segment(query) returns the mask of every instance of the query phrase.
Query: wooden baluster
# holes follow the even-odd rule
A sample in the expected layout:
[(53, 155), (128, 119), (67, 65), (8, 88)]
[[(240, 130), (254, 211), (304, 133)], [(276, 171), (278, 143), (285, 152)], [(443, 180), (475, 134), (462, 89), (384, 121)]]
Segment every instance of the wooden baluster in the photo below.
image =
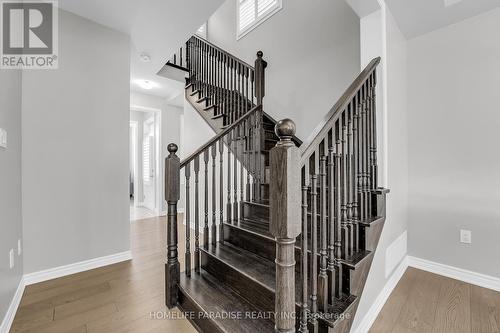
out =
[(233, 123), (234, 119), (234, 102), (233, 98), (234, 98), (233, 92), (234, 86), (233, 65), (233, 61), (234, 62), (232, 58), (230, 58), (229, 77), (230, 75), (229, 97), (229, 101), (228, 105), (230, 114), (229, 115), (229, 119), (228, 123), (229, 125)]
[(180, 51), (180, 65), (182, 68), (183, 64), (183, 49), (181, 46)]
[[(311, 272), (310, 276), (311, 284), (311, 293), (310, 297), (311, 303), (311, 319), (310, 323), (313, 328), (313, 332), (317, 332), (318, 321), (317, 320), (318, 307), (317, 288), (318, 290), (317, 281), (317, 254), (318, 250), (317, 231), (317, 175), (313, 174), (311, 177)], [(315, 173), (314, 169), (316, 168), (316, 165), (312, 172)]]
[(174, 53), (173, 57), (173, 61), (174, 65), (177, 65), (176, 58), (177, 60), (176, 53)]
[(357, 178), (358, 200), (358, 207), (360, 221), (365, 219), (363, 204), (363, 160), (362, 137), (363, 125), (362, 121), (363, 105), (363, 101), (364, 97), (362, 88), (359, 93), (358, 108), (358, 135), (357, 140), (358, 144), (357, 165)]
[(240, 139), (239, 136), (239, 125), (234, 129), (233, 136), (233, 165), (234, 169), (233, 174), (234, 179), (233, 180), (234, 187), (233, 188), (233, 213), (235, 224), (239, 221), (240, 215), (239, 217), (238, 202), (238, 158), (237, 160), (238, 154), (238, 144)]
[(250, 174), (251, 174), (250, 170), (251, 166), (250, 157), (250, 147), (251, 143), (250, 139), (250, 121), (248, 117), (245, 121), (245, 155), (247, 176), (246, 187), (246, 199), (247, 201), (251, 201), (251, 179)]
[(219, 157), (220, 155), (219, 166), (220, 171), (219, 175), (220, 181), (219, 186), (220, 184), (219, 191), (220, 216), (219, 223), (219, 241), (224, 244), (224, 229), (223, 225), (224, 221), (224, 214), (223, 210), (224, 204), (224, 193), (223, 188), (224, 170), (223, 166), (224, 140), (222, 137), (219, 142)]
[(240, 147), (240, 157), (241, 155), (240, 164), (240, 206), (239, 204), (240, 210), (240, 218), (242, 218), (243, 212), (243, 206), (244, 198), (245, 186), (244, 179), (245, 181), (244, 174), (244, 163), (243, 163), (245, 155), (245, 139), (244, 134), (245, 132), (244, 123), (243, 123), (239, 125)]
[(178, 297), (178, 287), (180, 279), (180, 266), (178, 258), (177, 212), (177, 204), (180, 198), (180, 159), (175, 155), (178, 150), (178, 146), (172, 143), (167, 146), (169, 153), (165, 161), (165, 198), (167, 202), (168, 209), (167, 222), (167, 261), (165, 265), (165, 296), (166, 306), (170, 309), (177, 305)]
[(341, 189), (342, 185), (341, 172), (342, 167), (341, 162), (341, 141), (337, 140), (336, 144), (335, 165), (335, 201), (334, 205), (335, 215), (334, 220), (335, 228), (334, 242), (335, 250), (335, 256), (337, 265), (336, 269), (336, 277), (338, 277), (336, 287), (336, 296), (340, 297), (342, 290), (342, 273), (341, 269), (342, 267), (339, 261), (342, 257), (343, 248), (342, 243), (342, 221), (341, 198)]
[(364, 96), (362, 118), (362, 133), (361, 131), (362, 139), (363, 165), (363, 178), (362, 176), (363, 184), (362, 188), (363, 196), (363, 210), (365, 218), (369, 218), (368, 211), (368, 199), (367, 195), (368, 181), (368, 143), (367, 136), (368, 132), (367, 123), (368, 98), (367, 93), (367, 85), (363, 85)]
[(214, 143), (211, 150), (212, 162), (212, 200), (211, 198), (212, 206), (212, 217), (211, 236), (212, 242), (211, 240), (212, 245), (215, 245), (217, 241), (217, 237), (216, 216), (216, 200), (217, 202), (216, 193), (216, 161), (217, 149), (217, 145), (218, 144)]
[(190, 174), (191, 172), (190, 167), (190, 163), (187, 163), (184, 168), (186, 182), (185, 186), (186, 194), (185, 192), (186, 200), (185, 206), (186, 226), (186, 234), (185, 257), (185, 270), (186, 276), (191, 277), (191, 261), (190, 238), (190, 227), (191, 223), (190, 208)]
[(209, 181), (208, 172), (209, 152), (209, 148), (207, 148), (204, 152), (204, 160), (205, 170), (204, 168), (205, 176), (204, 183), (205, 187), (204, 196), (204, 208), (205, 212), (204, 227), (204, 242), (203, 244), (205, 248), (208, 248), (209, 240), (208, 213), (208, 196), (209, 198), (208, 189), (208, 185)]
[(342, 214), (341, 221), (343, 233), (343, 258), (347, 258), (350, 254), (349, 250), (351, 241), (349, 237), (349, 228), (347, 218), (347, 127), (345, 122), (347, 121), (345, 118), (346, 114), (344, 110), (344, 113), (341, 118), (342, 123), (339, 125), (343, 127), (342, 128), (341, 136), (342, 152), (342, 156), (341, 191), (341, 210)]
[(250, 168), (252, 175), (252, 201), (256, 201), (257, 199), (256, 192), (257, 184), (255, 167), (256, 163), (255, 158), (255, 129), (254, 125), (255, 121), (255, 113), (250, 116), (249, 120), (249, 124), (250, 130), (249, 128), (250, 136), (249, 153), (251, 161), (250, 162)]
[(248, 113), (249, 109), (249, 97), (248, 99), (249, 89), (248, 87), (249, 83), (249, 68), (247, 67), (245, 67), (245, 100), (244, 98), (245, 106), (245, 114)]
[(253, 140), (254, 146), (253, 152), (254, 156), (254, 172), (255, 176), (254, 187), (254, 196), (256, 201), (261, 201), (261, 184), (260, 161), (262, 156), (260, 146), (260, 127), (259, 116), (257, 111), (254, 116), (254, 123), (253, 132), (254, 136)]
[[(330, 303), (333, 304), (335, 298), (338, 297), (337, 292), (338, 288), (337, 287), (339, 276), (337, 275), (338, 271), (336, 269), (338, 265), (335, 256), (335, 202), (336, 198), (335, 181), (335, 149), (333, 145), (329, 147), (329, 148), (327, 176), (328, 180), (329, 193), (328, 216), (329, 233), (328, 242), (328, 266), (330, 299)], [(334, 136), (332, 133), (332, 141), (334, 140)]]
[(200, 167), (199, 156), (196, 156), (194, 160), (195, 185), (195, 245), (194, 260), (195, 272), (198, 273), (200, 272), (200, 260), (199, 237), (199, 171)]
[(299, 332), (304, 333), (308, 333), (308, 304), (309, 300), (308, 287), (309, 280), (308, 279), (308, 191), (309, 189), (308, 184), (309, 182), (307, 164), (304, 168), (304, 173), (302, 189), (302, 219), (301, 242), (301, 274), (302, 288), (301, 311)]
[(275, 328), (276, 332), (295, 332), (295, 245), (295, 238), (301, 233), (300, 183), (300, 171), (299, 167), (300, 155), (299, 150), (291, 140), (295, 132), (295, 125), (289, 118), (279, 122), (276, 126), (276, 132), (280, 140), (270, 153), (271, 176), (270, 191), (270, 232), (276, 239), (276, 269)]
[(365, 114), (366, 112), (366, 129), (366, 139), (365, 143), (366, 145), (366, 173), (365, 177), (366, 181), (365, 186), (366, 208), (367, 216), (370, 217), (371, 215), (371, 202), (370, 198), (371, 186), (371, 128), (371, 98), (370, 79), (368, 78), (365, 84), (366, 86), (366, 109)]
[(250, 75), (251, 93), (251, 103), (252, 107), (256, 104), (254, 103), (255, 89), (255, 72), (252, 68), (250, 71)]
[(372, 75), (371, 98), (371, 103), (372, 107), (371, 111), (372, 117), (371, 116), (372, 122), (372, 133), (371, 131), (372, 139), (372, 148), (371, 146), (372, 164), (371, 170), (372, 178), (372, 190), (378, 190), (378, 174), (377, 151), (377, 126), (376, 113), (377, 109), (376, 104), (376, 71), (375, 69)]
[(358, 126), (359, 122), (359, 110), (358, 106), (359, 102), (359, 93), (358, 93), (354, 102), (353, 107), (353, 113), (354, 111), (353, 120), (353, 136), (352, 134), (353, 140), (353, 192), (353, 219), (355, 226), (355, 233), (354, 238), (355, 246), (355, 250), (358, 251), (360, 250), (359, 245), (359, 218), (358, 195), (358, 181), (359, 173), (358, 168), (359, 150), (358, 146), (359, 140)]
[(241, 63), (238, 62), (236, 68), (236, 119), (238, 119), (241, 115), (241, 104), (240, 87), (241, 67)]
[(227, 222), (231, 224), (233, 220), (232, 215), (231, 191), (231, 169), (232, 171), (231, 164), (231, 150), (230, 148), (232, 144), (233, 131), (230, 131), (227, 136), (227, 146), (228, 144), (227, 159), (228, 166), (227, 175), (227, 202), (226, 206), (227, 216)]
[(353, 171), (352, 162), (352, 140), (353, 136), (352, 129), (352, 110), (354, 106), (353, 102), (350, 103), (345, 115), (347, 118), (347, 148), (346, 152), (347, 156), (347, 219), (349, 235), (349, 254), (353, 255), (355, 247), (355, 226), (353, 220), (353, 178), (352, 169)]
[[(319, 177), (320, 185), (320, 219), (321, 223), (320, 228), (320, 270), (318, 278), (318, 286), (319, 292), (318, 296), (319, 310), (325, 312), (328, 310), (328, 286), (327, 263), (327, 214), (326, 216), (327, 208), (326, 203), (327, 199), (326, 184), (326, 156), (321, 155), (320, 160), (319, 168), (320, 172), (320, 179)], [(327, 146), (326, 139), (323, 145)]]

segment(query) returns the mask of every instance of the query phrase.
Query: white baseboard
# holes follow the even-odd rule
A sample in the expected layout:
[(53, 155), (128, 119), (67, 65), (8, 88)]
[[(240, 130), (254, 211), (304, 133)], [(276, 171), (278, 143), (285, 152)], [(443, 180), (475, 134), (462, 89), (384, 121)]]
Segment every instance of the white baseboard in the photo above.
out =
[(9, 332), (14, 319), (18, 308), (21, 301), (25, 286), (24, 278), (21, 277), (18, 287), (3, 319), (0, 328), (0, 333), (7, 333)]
[(375, 321), (390, 295), (397, 284), (402, 277), (408, 266), (408, 262), (406, 256), (399, 264), (391, 276), (388, 280), (386, 284), (377, 297), (371, 306), (368, 312), (361, 321), (354, 333), (367, 333)]
[(118, 253), (71, 264), (53, 268), (24, 275), (24, 279), (25, 285), (29, 285), (53, 279), (77, 273), (101, 267), (125, 261), (132, 259), (131, 251), (127, 251)]
[(416, 268), (451, 278), (482, 287), (498, 291), (500, 291), (500, 278), (494, 277), (471, 271), (435, 262), (411, 256), (408, 256), (408, 265)]

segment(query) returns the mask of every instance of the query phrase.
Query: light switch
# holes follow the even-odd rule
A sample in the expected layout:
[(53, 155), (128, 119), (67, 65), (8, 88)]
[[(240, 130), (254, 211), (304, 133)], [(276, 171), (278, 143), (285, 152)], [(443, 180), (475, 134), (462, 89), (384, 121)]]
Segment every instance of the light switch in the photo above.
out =
[(7, 148), (7, 131), (4, 129), (0, 128), (0, 147), (5, 148)]

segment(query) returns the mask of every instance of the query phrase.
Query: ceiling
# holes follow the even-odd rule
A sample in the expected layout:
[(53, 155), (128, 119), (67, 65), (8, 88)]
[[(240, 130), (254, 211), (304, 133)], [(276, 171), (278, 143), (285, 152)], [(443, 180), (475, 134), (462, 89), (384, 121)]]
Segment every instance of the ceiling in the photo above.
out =
[[(416, 37), (432, 31), (477, 15), (500, 6), (500, 0), (403, 0), (385, 0), (397, 22), (399, 27), (408, 39)], [(444, 5), (449, 2), (449, 6)]]
[[(170, 57), (208, 18), (221, 5), (224, 0), (75, 0), (59, 0), (59, 6), (63, 9), (113, 29), (128, 34), (131, 39), (131, 90), (170, 99), (178, 96), (182, 89), (182, 83), (155, 75)], [(143, 89), (136, 84), (137, 80), (149, 80), (157, 85), (149, 90)], [(151, 56), (151, 61), (146, 63), (141, 61), (139, 55), (144, 52)]]

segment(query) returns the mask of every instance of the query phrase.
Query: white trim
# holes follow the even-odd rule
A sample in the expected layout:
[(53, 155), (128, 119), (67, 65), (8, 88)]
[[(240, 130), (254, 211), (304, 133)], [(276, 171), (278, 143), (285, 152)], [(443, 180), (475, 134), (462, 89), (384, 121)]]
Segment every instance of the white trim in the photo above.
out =
[(369, 310), (360, 323), (354, 333), (367, 333), (375, 321), (390, 295), (402, 277), (408, 266), (408, 261), (406, 256), (398, 266), (385, 285), (375, 300), (372, 304)]
[(500, 291), (500, 278), (495, 277), (475, 272), (468, 270), (447, 265), (411, 256), (408, 256), (408, 262), (409, 266), (430, 272), (479, 286), (497, 291)]
[(53, 279), (101, 267), (114, 264), (132, 259), (131, 250), (110, 255), (92, 259), (67, 265), (53, 268), (24, 275), (24, 281), (25, 285), (29, 285)]
[(3, 319), (0, 328), (0, 333), (7, 333), (9, 332), (14, 319), (18, 308), (22, 298), (25, 287), (24, 277), (21, 277), (18, 287)]
[(239, 40), (263, 23), (272, 16), (278, 12), (283, 8), (283, 2), (282, 0), (278, 0), (278, 6), (271, 10), (265, 14), (259, 17), (252, 23), (242, 31), (240, 31), (239, 26), (240, 28), (239, 19), (240, 14), (239, 11), (239, 0), (234, 0), (232, 1), (237, 1), (236, 18), (236, 39)]

